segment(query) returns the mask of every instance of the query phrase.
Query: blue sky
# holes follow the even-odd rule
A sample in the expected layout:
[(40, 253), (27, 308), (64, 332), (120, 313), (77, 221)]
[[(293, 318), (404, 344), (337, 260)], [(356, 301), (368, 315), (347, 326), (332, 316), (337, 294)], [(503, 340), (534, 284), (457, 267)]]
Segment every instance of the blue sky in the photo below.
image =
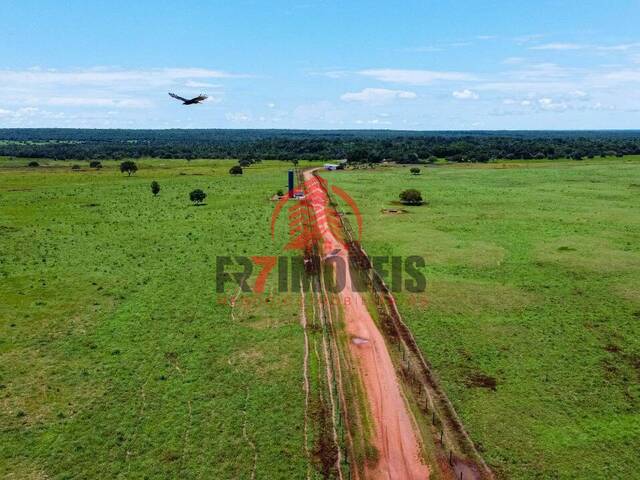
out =
[[(261, 128), (520, 129), (640, 128), (640, 1), (398, 1), (186, 1), (0, 0), (0, 127), (185, 128)], [(169, 90), (185, 96), (207, 93), (211, 98), (201, 106), (185, 107), (166, 95)]]

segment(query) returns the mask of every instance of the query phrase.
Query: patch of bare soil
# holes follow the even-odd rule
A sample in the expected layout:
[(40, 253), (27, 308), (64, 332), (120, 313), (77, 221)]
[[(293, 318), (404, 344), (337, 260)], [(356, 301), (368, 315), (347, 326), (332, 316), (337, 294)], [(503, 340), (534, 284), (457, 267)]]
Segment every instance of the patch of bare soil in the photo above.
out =
[(409, 213), (406, 209), (396, 208), (392, 209), (382, 209), (381, 212), (385, 214), (391, 215), (404, 214)]
[(494, 377), (484, 374), (481, 372), (473, 372), (466, 376), (465, 383), (468, 387), (486, 388), (496, 392), (497, 386), (497, 381)]

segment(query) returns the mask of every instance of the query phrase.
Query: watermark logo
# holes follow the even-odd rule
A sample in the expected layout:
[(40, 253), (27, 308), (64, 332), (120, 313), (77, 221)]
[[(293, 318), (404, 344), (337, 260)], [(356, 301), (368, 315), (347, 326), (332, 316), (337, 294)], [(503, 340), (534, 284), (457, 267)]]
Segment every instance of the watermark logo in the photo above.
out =
[(333, 237), (343, 248), (347, 248), (339, 212), (334, 205), (331, 205), (327, 192), (331, 192), (344, 201), (356, 219), (357, 225), (357, 234), (355, 240), (360, 241), (362, 236), (362, 228), (363, 224), (361, 212), (356, 203), (345, 191), (336, 186), (328, 187), (326, 179), (313, 175), (293, 192), (293, 202), (287, 195), (278, 201), (271, 218), (271, 235), (274, 240), (276, 223), (282, 212), (286, 207), (288, 215), (290, 241), (285, 245), (284, 250), (300, 250), (304, 252), (312, 248), (313, 244), (319, 242), (330, 232)]
[[(284, 246), (285, 255), (275, 256), (218, 256), (216, 262), (216, 292), (224, 295), (226, 285), (231, 282), (244, 293), (264, 294), (267, 281), (275, 274), (278, 293), (299, 292), (301, 288), (314, 288), (317, 282), (310, 282), (309, 265), (324, 262), (333, 274), (325, 276), (325, 286), (330, 293), (341, 293), (347, 285), (352, 292), (363, 292), (371, 288), (388, 288), (393, 292), (406, 291), (412, 293), (425, 292), (426, 280), (423, 273), (425, 262), (421, 256), (377, 256), (367, 260), (366, 269), (372, 269), (385, 284), (366, 282), (358, 275), (348, 275), (350, 263), (362, 265), (363, 252), (358, 248), (362, 237), (363, 223), (361, 212), (353, 198), (337, 186), (329, 186), (325, 178), (313, 175), (286, 196), (278, 200), (271, 217), (270, 228), (272, 239), (276, 240), (276, 224), (286, 211), (288, 226), (288, 241)], [(356, 225), (355, 231), (343, 219), (335, 204), (331, 202), (330, 195), (341, 200), (351, 213)], [(329, 242), (333, 251), (328, 254), (321, 254), (323, 242)], [(354, 261), (354, 256), (359, 256), (360, 263)], [(297, 250), (299, 255), (291, 254)]]

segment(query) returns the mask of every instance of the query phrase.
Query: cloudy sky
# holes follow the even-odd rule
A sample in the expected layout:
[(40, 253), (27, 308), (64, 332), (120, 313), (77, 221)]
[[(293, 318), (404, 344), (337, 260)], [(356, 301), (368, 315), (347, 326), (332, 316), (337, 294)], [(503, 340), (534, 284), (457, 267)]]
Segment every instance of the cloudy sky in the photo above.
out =
[[(640, 1), (567, 1), (563, 0), (399, 1), (254, 1), (82, 0), (0, 0), (0, 127), (185, 128), (312, 128), (461, 129), (561, 129), (640, 128)], [(204, 105), (186, 107), (167, 96), (169, 90), (185, 97), (205, 93), (211, 97)]]

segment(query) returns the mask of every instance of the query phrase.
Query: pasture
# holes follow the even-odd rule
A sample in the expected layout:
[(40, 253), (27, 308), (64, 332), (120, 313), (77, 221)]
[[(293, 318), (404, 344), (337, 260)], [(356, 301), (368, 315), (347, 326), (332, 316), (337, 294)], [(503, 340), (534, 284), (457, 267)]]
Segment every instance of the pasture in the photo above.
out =
[[(278, 189), (285, 189), (287, 162), (265, 162), (248, 168), (242, 176), (229, 176), (230, 161), (140, 160), (138, 173), (129, 177), (118, 172), (118, 162), (107, 161), (99, 172), (84, 162), (40, 161), (40, 168), (26, 168), (27, 160), (0, 159), (0, 478), (250, 478), (254, 471), (258, 478), (303, 478), (309, 466), (303, 450), (302, 332), (299, 325), (299, 304), (243, 304), (241, 295), (232, 317), (230, 304), (218, 304), (215, 288), (215, 259), (217, 255), (279, 255), (287, 234), (284, 223), (275, 242), (270, 239), (269, 224), (274, 202), (269, 199)], [(192, 206), (188, 193), (198, 187), (209, 195), (202, 206)], [(157, 198), (149, 191), (153, 179), (162, 187)], [(82, 165), (79, 171), (70, 170), (73, 163)], [(237, 292), (229, 285), (229, 297)]]
[[(474, 442), (499, 478), (589, 478), (594, 479), (635, 478), (640, 467), (640, 157), (575, 161), (497, 162), (484, 165), (447, 165), (421, 169), (421, 175), (411, 175), (408, 167), (381, 166), (376, 168), (322, 173), (330, 184), (338, 185), (356, 200), (364, 217), (363, 245), (370, 255), (421, 255), (426, 258), (427, 308), (409, 294), (397, 294), (399, 309), (434, 367)], [(428, 204), (420, 206), (398, 206), (398, 193), (410, 187), (419, 190)], [(405, 209), (407, 213), (385, 214), (382, 209)]]

